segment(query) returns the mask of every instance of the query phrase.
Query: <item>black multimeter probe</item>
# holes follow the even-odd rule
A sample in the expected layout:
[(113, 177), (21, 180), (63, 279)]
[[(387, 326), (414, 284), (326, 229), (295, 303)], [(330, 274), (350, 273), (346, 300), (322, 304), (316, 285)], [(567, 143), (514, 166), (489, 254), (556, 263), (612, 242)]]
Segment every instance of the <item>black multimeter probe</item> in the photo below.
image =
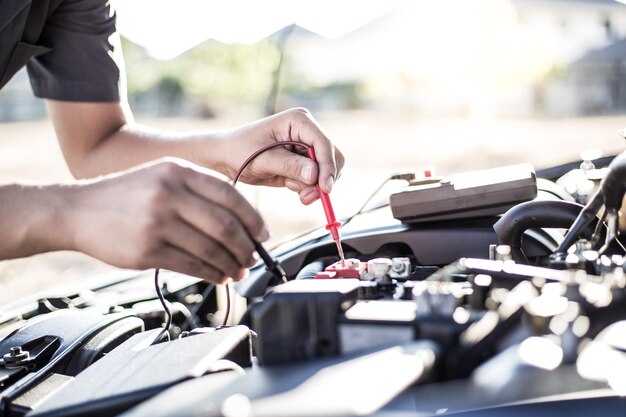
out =
[(260, 257), (266, 265), (267, 270), (271, 272), (275, 277), (285, 283), (287, 282), (286, 274), (284, 270), (278, 261), (278, 260), (273, 257), (269, 253), (259, 241), (253, 240), (256, 252), (258, 253)]

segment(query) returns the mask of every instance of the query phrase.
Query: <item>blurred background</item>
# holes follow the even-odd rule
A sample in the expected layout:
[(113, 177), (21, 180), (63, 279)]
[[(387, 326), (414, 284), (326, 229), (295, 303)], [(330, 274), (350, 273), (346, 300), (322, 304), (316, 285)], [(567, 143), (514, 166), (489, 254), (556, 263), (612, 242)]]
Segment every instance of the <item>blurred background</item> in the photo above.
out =
[[(309, 108), (347, 158), (345, 169), (331, 197), (339, 217), (348, 217), (389, 174), (398, 171), (431, 169), (440, 175), (530, 161), (537, 169), (579, 159), (582, 151), (593, 148), (607, 156), (624, 150), (624, 141), (616, 132), (626, 125), (626, 5), (614, 0), (521, 0), (303, 1), (115, 0), (127, 71), (129, 100), (138, 122), (170, 130), (201, 130), (233, 127), (297, 105)], [(0, 183), (71, 181), (46, 114), (43, 101), (33, 98), (26, 72), (22, 71), (0, 93)], [(54, 253), (18, 260), (0, 262), (0, 303), (51, 283), (80, 278), (111, 267), (76, 253)], [(243, 186), (242, 191), (260, 210), (272, 230), (274, 243), (324, 223), (321, 206), (303, 207), (288, 190)]]

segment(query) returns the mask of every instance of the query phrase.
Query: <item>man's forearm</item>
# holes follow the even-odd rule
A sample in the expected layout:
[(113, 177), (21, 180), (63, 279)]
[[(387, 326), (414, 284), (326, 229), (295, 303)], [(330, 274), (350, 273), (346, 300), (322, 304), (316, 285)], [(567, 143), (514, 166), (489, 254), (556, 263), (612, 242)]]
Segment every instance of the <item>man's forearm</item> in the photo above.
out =
[(55, 250), (68, 250), (75, 249), (71, 235), (71, 228), (67, 223), (67, 214), (71, 206), (71, 186), (62, 186), (56, 185), (44, 186), (6, 185), (0, 187), (0, 259), (8, 259), (22, 257)]
[(73, 175), (77, 178), (90, 178), (109, 173), (118, 172), (151, 161), (168, 156), (181, 158), (211, 169), (224, 173), (223, 165), (219, 163), (223, 159), (220, 135), (208, 133), (190, 133), (168, 132), (151, 128), (134, 123), (132, 114), (128, 108), (120, 103), (82, 103), (48, 100), (47, 104), (64, 157)]
[(126, 124), (100, 140), (88, 149), (74, 151), (73, 155), (66, 155), (68, 165), (76, 178), (91, 178), (101, 175), (124, 170), (146, 162), (169, 156), (181, 158), (223, 173), (224, 169), (220, 163), (220, 159), (215, 157), (218, 153), (219, 143), (219, 136), (210, 134), (169, 132), (135, 124)]

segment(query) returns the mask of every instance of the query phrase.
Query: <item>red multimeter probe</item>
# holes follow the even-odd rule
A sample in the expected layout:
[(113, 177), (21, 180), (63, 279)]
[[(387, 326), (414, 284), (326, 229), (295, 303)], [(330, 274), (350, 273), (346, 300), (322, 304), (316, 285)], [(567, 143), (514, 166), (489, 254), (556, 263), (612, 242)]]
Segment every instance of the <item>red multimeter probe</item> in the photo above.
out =
[[(336, 219), (333, 207), (328, 194), (322, 191), (318, 181), (317, 188), (320, 200), (322, 204), (327, 221), (326, 229), (330, 232), (333, 240), (335, 241), (342, 264), (345, 260), (344, 254), (341, 242), (341, 238), (339, 230), (341, 223)], [(307, 149), (307, 155), (312, 161), (317, 162), (314, 149), (312, 146)]]

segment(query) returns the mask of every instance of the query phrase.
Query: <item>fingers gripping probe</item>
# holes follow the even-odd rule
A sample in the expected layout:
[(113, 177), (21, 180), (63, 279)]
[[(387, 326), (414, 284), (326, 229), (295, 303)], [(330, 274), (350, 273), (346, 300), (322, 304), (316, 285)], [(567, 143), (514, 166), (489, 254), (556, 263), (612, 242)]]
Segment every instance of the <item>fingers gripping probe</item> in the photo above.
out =
[[(342, 262), (345, 261), (344, 253), (341, 244), (339, 229), (341, 223), (337, 221), (328, 194), (322, 191), (318, 182), (317, 187), (319, 196), (322, 203), (328, 224), (326, 228), (330, 233), (337, 246), (338, 252)], [(304, 143), (295, 141), (284, 141), (282, 142), (276, 142), (266, 146), (256, 151), (242, 164), (233, 181), (233, 186), (237, 183), (243, 172), (250, 163), (257, 157), (263, 153), (273, 148), (290, 145), (306, 148), (308, 157), (313, 161), (317, 162), (313, 147)], [(260, 242), (252, 238), (256, 250), (270, 272), (276, 277), (285, 282), (287, 281), (285, 272), (277, 259), (273, 258)]]

